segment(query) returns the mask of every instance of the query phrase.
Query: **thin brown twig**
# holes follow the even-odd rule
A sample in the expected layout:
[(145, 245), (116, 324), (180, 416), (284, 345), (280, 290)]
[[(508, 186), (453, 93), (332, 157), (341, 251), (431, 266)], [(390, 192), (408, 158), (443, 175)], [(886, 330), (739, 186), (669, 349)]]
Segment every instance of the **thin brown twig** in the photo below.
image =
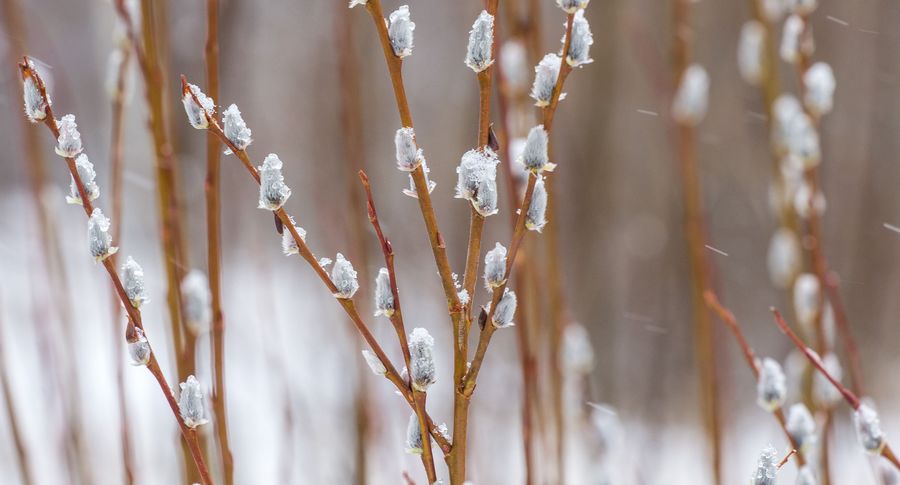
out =
[[(161, 370), (152, 347), (147, 367), (157, 381), (165, 397), (171, 408), (199, 472), (203, 485), (212, 485), (213, 483), (199, 448), (191, 437), (193, 431), (185, 425), (184, 421), (180, 414), (176, 400)], [(121, 281), (111, 258), (104, 258), (101, 263), (106, 270), (115, 288), (117, 294), (129, 317), (129, 324), (144, 330), (140, 312), (131, 302)], [(42, 122), (50, 131), (55, 138), (59, 138), (59, 128), (51, 107), (46, 101), (48, 99), (45, 85), (39, 74), (32, 69), (30, 59), (26, 56), (19, 66), (23, 79), (30, 78), (34, 81), (45, 103), (46, 117)], [(90, 217), (94, 208), (86, 190), (85, 186), (78, 172), (74, 158), (65, 157), (66, 163), (82, 202), (82, 207), (86, 215)]]
[[(778, 310), (773, 307), (769, 309), (773, 314), (776, 325), (804, 355), (810, 362), (840, 393), (851, 408), (855, 411), (859, 410), (862, 404), (861, 399), (834, 377), (825, 367), (819, 355), (809, 348), (803, 341), (803, 340), (792, 331)], [(891, 448), (886, 442), (880, 453), (900, 471), (900, 463)]]

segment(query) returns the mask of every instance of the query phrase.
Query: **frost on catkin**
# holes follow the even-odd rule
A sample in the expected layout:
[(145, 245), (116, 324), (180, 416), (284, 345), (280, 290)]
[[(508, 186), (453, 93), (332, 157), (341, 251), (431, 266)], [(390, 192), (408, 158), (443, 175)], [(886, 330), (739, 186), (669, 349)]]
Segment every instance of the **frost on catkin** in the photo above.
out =
[[(589, 54), (590, 47), (593, 43), (593, 38), (588, 21), (584, 16), (584, 10), (580, 10), (573, 16), (572, 37), (566, 61), (571, 67), (579, 67), (593, 62)], [(565, 43), (565, 34), (561, 42)]]
[[(532, 87), (531, 96), (535, 101), (535, 105), (539, 107), (544, 107), (550, 105), (559, 75), (562, 60), (559, 55), (551, 53), (544, 56), (543, 58), (535, 68), (535, 77)], [(564, 97), (560, 95), (560, 101)]]
[[(82, 153), (76, 157), (75, 163), (79, 179), (81, 180), (88, 198), (91, 201), (96, 200), (100, 195), (100, 190), (96, 180), (96, 173), (93, 165), (85, 154)], [(83, 201), (74, 177), (70, 175), (70, 192), (66, 199), (67, 204), (79, 205), (83, 205)]]
[(88, 221), (88, 238), (89, 250), (91, 254), (97, 262), (103, 261), (108, 257), (117, 252), (118, 248), (112, 246), (112, 237), (109, 232), (110, 226), (110, 221), (99, 208), (94, 208), (92, 213)]
[(59, 121), (58, 125), (59, 133), (57, 146), (55, 150), (58, 155), (68, 158), (73, 158), (82, 152), (83, 148), (82, 143), (81, 136), (78, 130), (74, 115), (68, 113)]
[[(182, 100), (187, 117), (191, 126), (197, 129), (207, 129), (209, 125), (209, 117), (215, 116), (215, 104), (213, 100), (200, 90), (200, 88), (193, 84), (187, 84), (182, 96)], [(197, 101), (194, 100), (195, 96)]]
[(763, 449), (758, 459), (756, 470), (751, 479), (752, 485), (775, 485), (775, 481), (777, 470), (777, 457), (775, 448), (770, 445)]
[(460, 164), (457, 168), (458, 179), (455, 197), (469, 200), (476, 211), (483, 216), (494, 215), (497, 211), (497, 167), (499, 160), (493, 150), (486, 148), (470, 150), (462, 156)]
[(422, 149), (418, 148), (415, 139), (415, 133), (413, 127), (404, 127), (397, 130), (395, 137), (395, 144), (397, 165), (399, 170), (407, 172), (412, 172), (421, 164), (425, 161)]
[(505, 288), (503, 294), (494, 311), (492, 319), (492, 324), (499, 329), (509, 327), (514, 325), (513, 320), (517, 306), (517, 298), (515, 292), (510, 290), (509, 288)]
[(765, 358), (760, 365), (760, 372), (757, 387), (757, 401), (758, 405), (767, 411), (772, 412), (781, 407), (784, 403), (787, 393), (786, 378), (779, 363), (773, 359), (769, 358)]
[(193, 269), (184, 278), (181, 283), (181, 289), (183, 312), (186, 325), (195, 333), (205, 331), (209, 328), (212, 318), (212, 310), (211, 306), (212, 298), (208, 280), (206, 275), (201, 270)]
[[(832, 406), (839, 402), (842, 398), (842, 394), (825, 376), (822, 372), (816, 372), (813, 381), (813, 396), (814, 400), (819, 406), (827, 408)], [(822, 365), (829, 374), (839, 383), (843, 377), (843, 371), (838, 357), (834, 353), (830, 352), (821, 357)]]
[[(424, 176), (426, 186), (429, 194), (433, 191), (436, 186), (436, 182), (430, 180), (429, 177), (430, 170), (426, 162), (423, 157), (421, 160), (421, 165)], [(403, 194), (413, 198), (418, 198), (418, 193), (413, 174), (409, 174), (408, 178), (409, 180), (409, 189), (403, 189)]]
[(423, 454), (423, 438), (417, 414), (413, 413), (410, 416), (407, 427), (405, 452), (409, 454), (418, 455)]
[(132, 365), (139, 366), (145, 365), (150, 361), (151, 349), (142, 329), (135, 327), (135, 334), (134, 341), (128, 341), (127, 344), (128, 351), (132, 361)]
[(241, 113), (236, 104), (231, 104), (223, 113), (224, 133), (227, 139), (239, 150), (244, 150), (252, 143), (252, 133), (242, 118)]
[(816, 423), (811, 413), (805, 404), (801, 403), (795, 403), (788, 410), (785, 427), (788, 433), (795, 442), (799, 452), (806, 452), (816, 440)]
[(31, 73), (35, 68), (33, 61), (27, 59), (27, 69), (23, 83), (23, 96), (25, 113), (30, 122), (35, 123), (42, 121), (46, 119), (47, 109), (51, 102), (48, 94), (46, 98), (42, 95), (37, 83)]
[(122, 282), (127, 296), (132, 305), (136, 308), (140, 308), (145, 303), (149, 302), (144, 280), (144, 272), (140, 265), (130, 256), (126, 260), (122, 267)]
[(704, 68), (698, 64), (692, 64), (683, 72), (672, 106), (672, 116), (679, 123), (690, 125), (696, 125), (705, 117), (708, 105), (708, 96), (710, 83), (708, 74)]
[(880, 454), (886, 443), (885, 436), (880, 427), (880, 421), (877, 412), (871, 407), (865, 404), (861, 404), (859, 408), (854, 413), (854, 423), (858, 439), (861, 446), (869, 453), (875, 455)]
[(436, 382), (436, 369), (433, 355), (434, 339), (425, 328), (415, 328), (409, 335), (408, 343), (410, 352), (410, 359), (412, 383), (415, 390), (423, 392), (427, 391), (428, 387)]
[(179, 384), (181, 391), (178, 403), (179, 411), (185, 425), (189, 428), (195, 428), (208, 422), (205, 416), (204, 406), (203, 402), (204, 396), (199, 381), (191, 374), (184, 383)]
[(407, 5), (403, 5), (389, 15), (388, 30), (389, 39), (394, 53), (397, 57), (403, 58), (411, 55), (413, 47), (413, 33), (415, 29), (415, 23), (411, 22), (409, 8)]
[(489, 291), (502, 285), (506, 280), (507, 252), (506, 248), (498, 242), (492, 250), (488, 251), (485, 256), (484, 275), (485, 286)]
[(368, 350), (362, 350), (361, 352), (366, 362), (370, 369), (375, 375), (382, 376), (386, 374), (386, 369), (384, 365), (378, 357), (372, 352)]
[(541, 232), (547, 222), (546, 217), (546, 212), (548, 200), (548, 195), (542, 177), (538, 176), (533, 192), (532, 199), (526, 213), (525, 224), (526, 228), (533, 231)]
[(264, 160), (263, 165), (259, 167), (260, 183), (259, 201), (258, 208), (275, 211), (281, 208), (291, 195), (291, 190), (284, 182), (284, 177), (282, 173), (283, 163), (276, 154), (269, 154)]
[(494, 30), (494, 16), (483, 10), (474, 23), (470, 32), (465, 60), (465, 64), (477, 73), (483, 71), (493, 64), (492, 53)]
[[(290, 255), (299, 253), (299, 247), (293, 235), (289, 229), (283, 228), (281, 245), (283, 254), (288, 256)], [(307, 234), (306, 230), (296, 224), (293, 217), (289, 216), (289, 219), (301, 240), (305, 243)]]
[(528, 134), (519, 160), (524, 165), (526, 169), (536, 174), (546, 171), (552, 172), (555, 169), (555, 165), (549, 161), (548, 150), (549, 136), (543, 125), (532, 127)]
[(394, 314), (394, 300), (390, 280), (389, 271), (385, 268), (380, 268), (378, 275), (376, 277), (375, 286), (374, 303), (376, 310), (374, 315), (377, 316), (383, 315), (389, 318)]
[(335, 298), (348, 299), (352, 298), (359, 287), (357, 279), (357, 273), (353, 267), (352, 263), (344, 257), (341, 253), (337, 253), (331, 275), (332, 283), (336, 286)]

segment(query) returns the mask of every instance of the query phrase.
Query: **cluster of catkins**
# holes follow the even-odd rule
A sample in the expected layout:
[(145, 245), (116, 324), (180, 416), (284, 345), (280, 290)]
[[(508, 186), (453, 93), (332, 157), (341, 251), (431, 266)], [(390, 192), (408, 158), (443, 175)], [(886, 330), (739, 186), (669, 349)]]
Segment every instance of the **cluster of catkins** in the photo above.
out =
[[(96, 172), (84, 150), (82, 140), (74, 115), (68, 114), (56, 121), (59, 133), (55, 150), (57, 154), (74, 163), (78, 177), (71, 176), (69, 192), (65, 202), (75, 205), (85, 205), (84, 195), (90, 204), (100, 197), (100, 189), (96, 179)], [(205, 276), (191, 271), (182, 282), (183, 306), (187, 324), (195, 328), (206, 327), (211, 319), (209, 291)], [(33, 74), (37, 72), (33, 60), (27, 59), (23, 84), (23, 95), (26, 118), (33, 123), (46, 123), (51, 103), (49, 95)], [(112, 245), (111, 222), (99, 207), (94, 207), (89, 217), (87, 228), (88, 249), (95, 261), (102, 262), (118, 252), (118, 248)], [(189, 376), (186, 382), (180, 385), (179, 409), (185, 425), (192, 428), (204, 423), (203, 395), (195, 376)], [(121, 282), (129, 304), (138, 309), (149, 301), (142, 267), (129, 255), (121, 266)], [(152, 358), (152, 350), (143, 330), (135, 326), (130, 328), (126, 336), (128, 351), (134, 365), (146, 366)]]
[[(765, 358), (757, 364), (759, 375), (757, 385), (757, 404), (768, 412), (776, 412), (782, 410), (788, 400), (788, 379), (780, 364), (775, 359)], [(788, 408), (784, 426), (796, 446), (796, 452), (808, 456), (817, 440), (816, 421), (807, 406), (799, 401)], [(870, 404), (861, 404), (854, 412), (853, 418), (859, 443), (865, 451), (873, 455), (879, 455), (886, 443), (885, 436), (880, 427), (878, 415)], [(759, 458), (758, 465), (752, 480), (753, 485), (771, 485), (775, 483), (777, 457), (775, 449), (770, 446), (764, 449)], [(801, 485), (813, 485), (817, 483), (814, 472), (808, 464), (800, 469), (796, 484)], [(830, 372), (828, 361), (823, 360), (824, 367)], [(834, 389), (830, 382), (825, 379), (825, 383)]]

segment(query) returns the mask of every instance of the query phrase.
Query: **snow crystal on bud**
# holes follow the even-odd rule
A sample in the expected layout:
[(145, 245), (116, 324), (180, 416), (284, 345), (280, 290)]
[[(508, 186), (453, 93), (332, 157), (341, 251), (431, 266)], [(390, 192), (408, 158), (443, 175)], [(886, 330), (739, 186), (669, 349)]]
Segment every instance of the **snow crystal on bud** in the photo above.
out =
[(546, 217), (546, 211), (548, 200), (548, 195), (545, 188), (543, 178), (539, 176), (536, 181), (531, 202), (526, 213), (525, 225), (527, 229), (540, 232), (547, 222)]
[[(816, 372), (813, 382), (813, 393), (814, 401), (823, 407), (831, 407), (841, 400), (842, 396), (839, 390), (820, 372)], [(826, 353), (821, 360), (823, 366), (834, 379), (839, 382), (842, 380), (843, 372), (839, 359), (834, 353)]]
[(368, 350), (362, 350), (361, 352), (367, 364), (371, 370), (375, 375), (382, 376), (386, 374), (386, 369), (384, 365), (378, 357), (372, 352)]
[(555, 169), (555, 165), (549, 161), (548, 152), (548, 134), (543, 125), (539, 125), (532, 128), (529, 132), (524, 145), (521, 156), (518, 160), (530, 171), (537, 174), (545, 170), (552, 171)]
[(579, 374), (584, 375), (590, 374), (593, 369), (594, 363), (594, 353), (589, 334), (583, 325), (576, 323), (571, 323), (565, 327), (563, 338), (563, 362), (566, 370)]
[(425, 392), (429, 386), (436, 382), (436, 369), (433, 355), (434, 339), (425, 328), (416, 328), (410, 333), (408, 342), (410, 353), (410, 359), (412, 383), (414, 389), (418, 391)]
[(406, 437), (406, 444), (405, 449), (406, 453), (414, 455), (421, 455), (423, 452), (423, 438), (419, 421), (416, 413), (411, 413), (408, 423)]
[(122, 282), (127, 296), (131, 303), (135, 308), (139, 308), (145, 303), (149, 302), (144, 280), (144, 272), (140, 265), (130, 256), (122, 266)]
[(544, 56), (543, 58), (535, 68), (535, 78), (532, 86), (531, 97), (536, 101), (535, 105), (539, 107), (544, 107), (550, 104), (559, 75), (562, 59), (557, 54), (551, 53)]
[(752, 85), (756, 85), (761, 81), (763, 70), (764, 48), (765, 50), (764, 42), (766, 33), (765, 28), (760, 22), (751, 20), (745, 23), (741, 30), (740, 38), (737, 55), (739, 68), (741, 75), (746, 82)]
[(517, 40), (510, 40), (503, 43), (500, 49), (501, 54), (500, 59), (500, 63), (505, 81), (510, 88), (517, 92), (525, 88), (528, 80), (528, 67), (527, 52), (522, 42)]
[[(287, 255), (298, 254), (299, 252), (299, 247), (290, 230), (285, 228), (282, 233), (282, 242), (281, 242), (283, 254)], [(296, 225), (293, 217), (289, 216), (290, 221), (302, 241), (305, 242), (307, 233), (306, 230), (301, 227)]]
[[(207, 129), (209, 124), (208, 117), (212, 117), (215, 113), (215, 105), (213, 100), (200, 90), (200, 88), (193, 84), (187, 84), (187, 90), (183, 94), (182, 100), (186, 114), (191, 125), (197, 129)], [(199, 106), (194, 99), (194, 96), (199, 102)]]
[[(96, 174), (93, 165), (85, 154), (82, 153), (76, 158), (75, 163), (79, 178), (84, 186), (85, 191), (90, 201), (97, 199), (100, 195), (100, 190), (95, 180)], [(66, 198), (66, 203), (82, 206), (83, 202), (74, 177), (70, 176), (70, 193)]]
[(368, 0), (350, 0), (349, 3), (349, 8), (352, 8), (358, 5), (360, 5), (364, 6), (367, 4)]
[(816, 440), (816, 423), (811, 413), (805, 404), (801, 403), (795, 403), (788, 410), (785, 426), (786, 430), (793, 440), (798, 448), (798, 452), (806, 452)]
[(205, 415), (203, 400), (203, 392), (198, 381), (193, 375), (189, 375), (186, 381), (180, 384), (181, 393), (179, 399), (178, 405), (180, 414), (186, 427), (193, 429), (208, 422)]
[(806, 93), (804, 97), (804, 102), (808, 109), (817, 116), (823, 115), (831, 111), (833, 106), (833, 99), (836, 83), (833, 71), (829, 64), (822, 62), (815, 62), (806, 72), (803, 77), (804, 84), (806, 88)]
[(497, 197), (496, 170), (499, 160), (494, 152), (489, 148), (469, 150), (462, 156), (460, 164), (457, 168), (458, 180), (455, 197), (469, 200), (474, 208), (483, 216), (488, 216), (497, 213)]
[(407, 5), (403, 5), (389, 15), (388, 33), (392, 48), (396, 56), (402, 58), (411, 55), (413, 46), (413, 33), (416, 24), (411, 21), (409, 8)]
[(67, 114), (59, 121), (58, 128), (59, 129), (58, 144), (55, 149), (56, 153), (63, 157), (70, 158), (76, 157), (83, 150), (81, 136), (78, 130), (75, 120), (75, 116), (71, 114)]
[(775, 485), (775, 479), (777, 471), (777, 457), (775, 448), (770, 445), (763, 449), (758, 459), (756, 471), (751, 479), (752, 485)]
[(260, 191), (258, 208), (275, 211), (281, 208), (291, 195), (291, 190), (284, 182), (284, 178), (282, 172), (283, 163), (276, 154), (269, 154), (264, 160), (263, 165), (259, 167), (260, 183)]
[(695, 125), (703, 119), (707, 111), (709, 87), (710, 83), (708, 74), (704, 68), (698, 64), (691, 64), (683, 73), (672, 106), (672, 116), (677, 122), (691, 125)]
[(513, 321), (517, 305), (517, 298), (515, 292), (505, 288), (503, 295), (497, 305), (496, 309), (493, 314), (492, 323), (497, 329), (509, 327), (514, 325)]
[(212, 298), (207, 277), (201, 270), (193, 269), (185, 276), (180, 285), (184, 318), (188, 327), (195, 333), (208, 329), (212, 318), (211, 302)]
[(402, 171), (411, 172), (415, 170), (419, 165), (425, 161), (422, 149), (418, 148), (415, 141), (415, 135), (413, 127), (404, 127), (397, 130), (395, 137), (396, 156), (398, 169)]
[[(566, 61), (571, 67), (577, 67), (594, 62), (589, 55), (589, 51), (590, 47), (593, 43), (593, 38), (588, 21), (584, 18), (584, 10), (580, 10), (575, 13), (573, 21), (572, 32), (572, 37)], [(565, 34), (561, 42), (565, 43)]]
[(224, 133), (228, 140), (239, 150), (244, 150), (249, 146), (252, 141), (251, 132), (242, 118), (241, 113), (235, 103), (230, 105), (223, 113), (224, 123)]
[(860, 443), (866, 451), (874, 455), (879, 455), (886, 444), (885, 436), (880, 427), (880, 421), (877, 412), (871, 407), (863, 403), (854, 413), (854, 423), (858, 439)]
[(800, 244), (798, 239), (794, 233), (786, 228), (779, 228), (773, 235), (768, 249), (767, 262), (768, 270), (770, 278), (775, 286), (779, 288), (787, 288), (801, 267), (802, 261)]
[(112, 237), (109, 233), (110, 221), (99, 208), (94, 208), (92, 213), (88, 221), (88, 240), (90, 252), (97, 262), (102, 261), (118, 251), (118, 248), (111, 246), (112, 242)]
[(817, 215), (821, 216), (825, 211), (827, 204), (824, 194), (820, 191), (816, 191), (814, 197), (812, 186), (804, 180), (799, 186), (794, 193), (793, 206), (795, 212), (803, 219), (807, 219), (814, 210)]
[(374, 303), (376, 309), (375, 316), (383, 315), (390, 318), (393, 315), (395, 310), (389, 272), (386, 268), (380, 268), (379, 272), (376, 278), (375, 287)]
[(587, 7), (590, 1), (591, 0), (556, 0), (557, 5), (563, 10), (567, 13), (571, 14), (574, 13), (580, 9), (583, 9)]
[(757, 401), (758, 405), (767, 411), (772, 412), (781, 407), (784, 403), (787, 393), (786, 378), (779, 363), (773, 359), (769, 358), (765, 358), (762, 362), (757, 387)]
[(820, 283), (817, 277), (811, 273), (803, 273), (796, 278), (793, 288), (794, 298), (794, 310), (799, 324), (804, 331), (809, 333), (813, 330), (815, 317), (818, 313), (821, 294)]
[(493, 64), (492, 54), (493, 40), (494, 16), (483, 10), (474, 23), (470, 32), (465, 61), (465, 64), (477, 73), (483, 71)]
[(138, 366), (145, 365), (149, 362), (151, 354), (151, 349), (143, 331), (139, 328), (135, 328), (135, 340), (126, 342), (129, 354), (132, 360), (132, 365)]
[(804, 31), (806, 27), (804, 20), (798, 14), (791, 14), (784, 23), (782, 38), (780, 49), (780, 55), (782, 60), (790, 64), (795, 64), (800, 60), (801, 49), (805, 54), (810, 54), (812, 49), (811, 44), (811, 36), (804, 37)]
[[(427, 162), (423, 159), (421, 159), (421, 164), (429, 194), (433, 191), (436, 186), (436, 182), (429, 180), (429, 176), (430, 170), (427, 165)], [(403, 194), (413, 198), (418, 198), (418, 194), (413, 176), (410, 173), (409, 178), (409, 189), (403, 189)]]
[(336, 288), (335, 298), (348, 299), (352, 298), (359, 287), (357, 279), (357, 273), (354, 269), (351, 262), (344, 257), (341, 253), (337, 253), (335, 262), (331, 274), (332, 281)]
[[(47, 113), (47, 108), (50, 103), (49, 94), (46, 99), (42, 95), (37, 83), (32, 75), (26, 74), (23, 84), (23, 95), (25, 111), (27, 117), (33, 124), (45, 120)], [(28, 63), (30, 68), (34, 68), (33, 64), (29, 59)]]
[(798, 472), (796, 482), (795, 480), (795, 485), (817, 485), (817, 481), (814, 473), (809, 465), (803, 465)]
[(485, 286), (489, 290), (501, 286), (506, 280), (507, 252), (506, 248), (498, 242), (492, 250), (486, 253), (485, 258), (484, 276)]

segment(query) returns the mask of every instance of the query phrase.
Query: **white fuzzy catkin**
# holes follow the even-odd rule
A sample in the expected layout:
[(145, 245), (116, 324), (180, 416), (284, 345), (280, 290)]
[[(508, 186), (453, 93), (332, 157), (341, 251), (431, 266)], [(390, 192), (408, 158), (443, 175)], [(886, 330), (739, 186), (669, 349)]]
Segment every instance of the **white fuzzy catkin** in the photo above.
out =
[(709, 77), (705, 69), (700, 64), (690, 64), (683, 73), (672, 105), (672, 116), (677, 122), (690, 125), (696, 125), (705, 117), (708, 105), (708, 97), (710, 82)]
[[(48, 106), (51, 102), (48, 94), (45, 100), (41, 93), (37, 83), (31, 75), (26, 75), (23, 84), (23, 93), (24, 107), (27, 118), (33, 123), (41, 122), (46, 119)], [(28, 60), (28, 64), (31, 69), (35, 69), (32, 61)]]
[(551, 53), (545, 55), (535, 68), (535, 76), (531, 92), (531, 97), (536, 101), (535, 105), (539, 107), (544, 107), (550, 104), (559, 75), (562, 60), (558, 54)]
[[(584, 16), (584, 10), (579, 10), (574, 14), (572, 29), (572, 39), (570, 43), (568, 55), (566, 57), (566, 63), (573, 67), (579, 67), (594, 62), (590, 57), (590, 47), (593, 43), (593, 38), (588, 21)], [(565, 34), (562, 41), (565, 42)]]
[(820, 216), (824, 213), (827, 207), (827, 202), (824, 194), (820, 191), (815, 191), (815, 195), (813, 195), (813, 189), (811, 185), (804, 180), (794, 191), (793, 202), (793, 208), (797, 215), (803, 219), (808, 219), (813, 212)]
[(886, 443), (885, 436), (880, 426), (880, 421), (877, 412), (871, 407), (865, 404), (861, 404), (859, 408), (854, 413), (854, 423), (858, 439), (861, 446), (869, 453), (873, 455), (879, 455), (883, 449)]
[(415, 29), (415, 23), (411, 21), (409, 8), (407, 5), (403, 5), (389, 15), (388, 32), (390, 42), (395, 55), (398, 57), (403, 58), (412, 54), (413, 44), (413, 33)]
[(751, 20), (744, 23), (741, 30), (737, 53), (738, 65), (741, 76), (748, 83), (752, 85), (757, 85), (761, 81), (763, 72), (763, 62), (765, 55), (765, 38), (766, 32), (763, 24), (755, 20)]
[(497, 241), (494, 248), (486, 253), (484, 267), (484, 278), (485, 286), (489, 291), (502, 285), (506, 281), (507, 249)]
[[(834, 385), (827, 379), (823, 373), (816, 371), (813, 381), (813, 396), (814, 400), (819, 406), (827, 408), (833, 406), (842, 399), (842, 395)], [(838, 357), (833, 353), (830, 352), (821, 357), (822, 364), (825, 369), (836, 381), (840, 382), (843, 377), (843, 371)]]
[(788, 148), (789, 129), (792, 119), (803, 112), (801, 105), (797, 98), (790, 94), (782, 94), (774, 101), (771, 139), (773, 146), (779, 151), (786, 151)]
[(182, 309), (184, 316), (186, 325), (195, 333), (203, 332), (209, 329), (212, 318), (212, 297), (207, 276), (201, 271), (197, 269), (193, 269), (185, 276), (180, 285), (182, 300)]
[(350, 0), (349, 3), (349, 8), (352, 8), (358, 5), (360, 5), (365, 6), (368, 2), (368, 0)]
[(129, 255), (122, 267), (122, 282), (127, 296), (132, 305), (136, 308), (140, 308), (145, 303), (150, 302), (146, 289), (144, 278), (144, 272), (140, 265)]
[[(100, 195), (100, 190), (96, 180), (96, 173), (93, 165), (85, 154), (81, 153), (75, 160), (76, 167), (79, 178), (84, 186), (85, 191), (90, 201), (97, 199)], [(70, 192), (66, 199), (67, 204), (82, 205), (83, 202), (74, 177), (70, 176)]]
[(59, 121), (58, 126), (59, 131), (58, 142), (55, 150), (58, 155), (68, 158), (73, 158), (82, 152), (83, 148), (82, 143), (81, 136), (78, 130), (74, 115), (68, 113)]
[(793, 116), (785, 127), (786, 144), (789, 154), (798, 160), (803, 168), (811, 168), (819, 164), (821, 158), (820, 143), (818, 132), (812, 119), (805, 112), (800, 112)]
[(284, 182), (284, 177), (282, 173), (283, 163), (276, 154), (269, 154), (264, 160), (263, 164), (259, 168), (260, 182), (259, 201), (258, 208), (273, 211), (279, 210), (291, 195), (291, 190)]
[(777, 451), (770, 445), (763, 449), (759, 456), (756, 469), (751, 479), (752, 485), (775, 485), (775, 481), (777, 470)]
[(816, 62), (804, 73), (803, 80), (806, 90), (804, 98), (804, 103), (809, 110), (817, 116), (821, 116), (831, 111), (833, 107), (833, 97), (836, 86), (836, 83), (833, 71), (830, 65), (824, 62)]
[(773, 235), (769, 245), (767, 260), (768, 271), (772, 282), (778, 288), (787, 288), (801, 267), (802, 261), (800, 243), (797, 237), (791, 230), (781, 227)]
[(117, 252), (118, 248), (112, 246), (112, 237), (109, 231), (110, 225), (110, 221), (103, 213), (101, 209), (95, 207), (88, 221), (88, 239), (89, 249), (91, 254), (97, 262), (103, 261), (108, 257)]
[(587, 7), (590, 1), (591, 0), (556, 0), (557, 5), (564, 11), (569, 14), (576, 13), (579, 9), (583, 9)]
[(138, 366), (147, 365), (150, 359), (151, 353), (151, 349), (143, 331), (139, 328), (135, 327), (135, 340), (127, 342), (127, 348), (132, 361), (132, 365)]
[(370, 369), (374, 374), (378, 376), (382, 376), (386, 374), (386, 369), (384, 365), (378, 357), (372, 352), (368, 350), (362, 350), (361, 352), (366, 362)]
[(762, 362), (759, 370), (760, 372), (757, 384), (757, 402), (760, 407), (767, 411), (772, 412), (779, 408), (784, 404), (787, 392), (786, 379), (785, 375), (779, 363), (773, 359), (766, 357)]
[(798, 275), (793, 285), (794, 303), (794, 309), (798, 323), (805, 332), (810, 333), (814, 326), (814, 321), (819, 309), (821, 294), (820, 283), (816, 275), (809, 273), (805, 273)]
[(476, 73), (482, 72), (493, 64), (492, 53), (494, 33), (494, 16), (483, 10), (474, 23), (470, 32), (465, 60), (465, 64)]
[(413, 127), (404, 127), (397, 130), (395, 137), (395, 143), (397, 166), (399, 170), (407, 172), (412, 172), (421, 164), (425, 161), (422, 149), (418, 148), (415, 139), (415, 133)]
[(462, 156), (460, 164), (457, 168), (458, 179), (455, 197), (469, 200), (476, 211), (483, 216), (494, 215), (497, 211), (497, 184), (496, 179), (499, 160), (493, 150), (486, 148), (470, 150)]
[(412, 413), (410, 416), (407, 427), (405, 452), (409, 454), (416, 455), (421, 455), (423, 452), (423, 438), (419, 421), (416, 414)]
[[(290, 230), (285, 226), (282, 233), (282, 238), (281, 245), (283, 254), (287, 256), (299, 253), (299, 247)], [(306, 230), (301, 227), (296, 225), (293, 217), (289, 216), (290, 221), (302, 241), (305, 242), (307, 233)]]
[(510, 290), (509, 288), (505, 288), (503, 294), (494, 311), (492, 318), (492, 324), (499, 329), (509, 327), (514, 325), (513, 320), (517, 306), (517, 298), (515, 292)]
[(552, 172), (557, 166), (549, 161), (548, 148), (549, 136), (543, 125), (537, 125), (530, 130), (527, 136), (520, 159), (519, 159), (526, 169), (536, 174), (546, 171)]
[(506, 84), (515, 92), (519, 92), (525, 89), (528, 83), (529, 69), (526, 49), (522, 42), (518, 40), (509, 40), (504, 42), (500, 48), (500, 63)]
[(335, 297), (342, 299), (351, 299), (359, 287), (357, 279), (357, 272), (353, 267), (352, 263), (344, 257), (341, 253), (337, 253), (334, 265), (332, 268), (331, 277), (332, 281), (336, 288)]
[(804, 37), (805, 22), (798, 14), (792, 14), (787, 19), (784, 24), (781, 44), (780, 45), (780, 55), (783, 61), (790, 64), (796, 64), (800, 58), (801, 49), (808, 53), (806, 43), (808, 42)]
[(809, 465), (804, 465), (799, 469), (795, 483), (795, 485), (817, 485), (818, 482), (812, 469)]
[(798, 447), (798, 452), (806, 452), (816, 440), (816, 422), (806, 405), (802, 403), (795, 403), (788, 410), (785, 425), (786, 430)]
[(535, 184), (531, 201), (526, 214), (525, 223), (526, 229), (534, 231), (541, 232), (547, 222), (546, 217), (546, 212), (548, 200), (548, 195), (544, 183), (543, 178), (539, 176)]
[(588, 375), (592, 372), (594, 365), (594, 353), (589, 334), (586, 328), (582, 325), (578, 323), (571, 323), (565, 326), (563, 337), (563, 362), (565, 370), (580, 375)]
[[(182, 98), (183, 105), (190, 124), (197, 129), (207, 129), (209, 125), (209, 118), (215, 115), (215, 104), (213, 100), (200, 90), (200, 88), (193, 84), (188, 84), (188, 92), (184, 92)], [(196, 97), (196, 102), (193, 97)]]
[(375, 286), (374, 303), (376, 310), (374, 315), (378, 316), (382, 315), (389, 318), (394, 314), (395, 310), (394, 305), (394, 301), (390, 279), (390, 275), (387, 268), (381, 267), (376, 277)]
[(410, 372), (413, 388), (418, 391), (426, 392), (429, 386), (436, 382), (436, 369), (433, 355), (434, 339), (425, 328), (416, 328), (409, 334), (408, 344), (410, 352), (410, 364), (411, 368)]
[(252, 132), (247, 126), (241, 115), (241, 113), (236, 104), (231, 104), (223, 113), (224, 133), (227, 139), (239, 150), (244, 150), (252, 143)]
[(178, 403), (180, 414), (186, 427), (193, 429), (208, 422), (205, 417), (205, 413), (203, 401), (204, 397), (199, 381), (193, 375), (189, 375), (186, 381), (180, 384), (181, 391)]
[[(427, 165), (427, 163), (423, 158), (421, 161), (421, 165), (429, 195), (433, 191), (436, 186), (436, 182), (430, 180), (429, 177), (430, 170)], [(403, 189), (403, 194), (413, 198), (418, 198), (418, 194), (414, 179), (411, 173), (409, 176), (409, 189)]]

